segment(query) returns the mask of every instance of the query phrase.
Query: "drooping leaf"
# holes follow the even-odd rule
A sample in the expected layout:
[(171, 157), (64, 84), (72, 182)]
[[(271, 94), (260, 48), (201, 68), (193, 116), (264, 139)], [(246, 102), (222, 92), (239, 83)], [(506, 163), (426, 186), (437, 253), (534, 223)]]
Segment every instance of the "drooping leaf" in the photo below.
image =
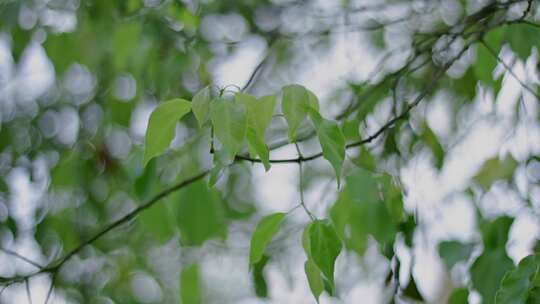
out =
[(492, 304), (495, 300), (495, 294), (499, 288), (502, 279), (506, 272), (514, 267), (513, 261), (508, 256), (505, 248), (508, 238), (508, 233), (513, 222), (513, 218), (506, 216), (502, 216), (491, 221), (483, 220), (480, 225), (484, 247), (484, 251), (475, 261), (470, 268), (471, 281), (474, 288), (479, 292), (482, 297), (483, 303)]
[(271, 122), (275, 106), (275, 96), (271, 95), (262, 97), (258, 100), (254, 97), (250, 95), (242, 93), (237, 93), (235, 97), (237, 103), (245, 105), (247, 112), (247, 138), (250, 149), (256, 153), (260, 158), (267, 171), (270, 169), (269, 156), (269, 151), (267, 146), (265, 143), (265, 134), (267, 129)]
[(342, 168), (345, 157), (345, 147), (346, 143), (345, 138), (337, 124), (321, 117), (320, 114), (313, 109), (310, 109), (309, 114), (312, 121), (315, 126), (324, 157), (326, 159), (330, 162), (335, 171), (338, 185), (339, 188)]
[(477, 45), (476, 54), (476, 61), (473, 68), (476, 78), (484, 84), (493, 88), (496, 96), (499, 91), (502, 83), (500, 79), (495, 79), (493, 75), (494, 70), (498, 64), (497, 59), (491, 52), (490, 49), (497, 55), (498, 55), (504, 41), (506, 28), (502, 27), (499, 27), (487, 33), (484, 37), (484, 41), (485, 45), (481, 43)]
[(200, 284), (199, 272), (197, 264), (192, 264), (182, 270), (180, 280), (180, 297), (183, 304), (202, 304), (202, 292)]
[(308, 89), (306, 89), (306, 90), (308, 94), (308, 104), (310, 108), (315, 110), (318, 111), (319, 111), (319, 101), (317, 97), (313, 92)]
[(208, 86), (201, 90), (193, 97), (192, 102), (192, 107), (193, 113), (198, 122), (199, 126), (201, 127), (208, 121), (209, 117), (211, 98), (210, 87)]
[(501, 284), (500, 289), (497, 291), (495, 303), (498, 304), (511, 304), (534, 303), (530, 297), (530, 295), (534, 297), (534, 293), (529, 292), (534, 288), (540, 286), (536, 280), (538, 280), (540, 274), (539, 270), (540, 264), (540, 255), (530, 255), (521, 260), (516, 268), (507, 272), (503, 278)]
[(207, 184), (202, 179), (182, 189), (179, 194), (179, 201), (174, 202), (177, 209), (176, 214), (177, 223), (180, 230), (180, 239), (182, 244), (187, 245), (200, 245), (206, 240), (217, 237), (224, 237), (225, 231), (224, 207), (219, 194), (216, 190), (208, 188)]
[[(403, 205), (400, 191), (392, 184), (389, 176), (385, 175), (379, 176), (363, 169), (359, 169), (347, 177), (347, 183), (343, 191), (339, 194), (338, 199), (332, 208), (330, 213), (338, 234), (344, 241), (347, 247), (357, 252), (359, 255), (363, 255), (367, 242), (368, 236), (371, 235), (381, 244), (392, 243), (399, 226), (403, 218)], [(385, 193), (386, 197), (381, 196), (380, 192)]]
[(335, 262), (342, 248), (342, 244), (335, 231), (333, 226), (327, 220), (315, 220), (312, 224), (309, 230), (310, 248), (311, 256), (315, 264), (321, 271), (333, 288), (334, 285), (334, 270)]
[(264, 274), (264, 269), (270, 258), (266, 255), (265, 254), (258, 262), (253, 265), (252, 272), (252, 277), (254, 285), (255, 293), (258, 297), (262, 298), (266, 298), (268, 295), (268, 288), (266, 280)]
[(529, 57), (532, 52), (532, 48), (535, 46), (540, 50), (540, 42), (538, 38), (540, 31), (537, 27), (527, 24), (516, 23), (508, 27), (506, 31), (506, 38), (509, 43), (510, 47), (515, 54), (521, 59), (525, 61)]
[(308, 283), (311, 291), (318, 304), (320, 296), (324, 290), (324, 285), (323, 280), (321, 276), (321, 272), (313, 260), (308, 259), (304, 264), (304, 268)]
[(211, 119), (215, 135), (228, 153), (231, 160), (237, 154), (242, 147), (243, 142), (246, 135), (246, 127), (247, 125), (245, 108), (222, 99), (212, 103), (211, 108)]
[(264, 136), (267, 129), (271, 122), (275, 107), (275, 96), (273, 95), (264, 96), (258, 99), (253, 96), (246, 94), (242, 93), (238, 93), (235, 95), (236, 103), (245, 105), (247, 112), (247, 125), (255, 130), (256, 133), (260, 136)]
[(426, 145), (431, 151), (434, 157), (435, 161), (435, 166), (437, 169), (441, 169), (444, 162), (445, 153), (443, 147), (435, 134), (430, 127), (426, 124), (424, 128), (423, 139)]
[(310, 103), (310, 99), (308, 91), (304, 87), (300, 85), (293, 84), (283, 87), (282, 104), (282, 111), (288, 124), (288, 137), (290, 142), (293, 142), (295, 139), (296, 131), (303, 121), (306, 119)]
[(171, 217), (171, 211), (168, 205), (164, 202), (156, 205), (141, 213), (139, 220), (143, 228), (156, 238), (160, 243), (164, 243), (169, 240), (173, 236), (174, 232), (173, 220)]
[(470, 243), (464, 243), (457, 241), (444, 241), (438, 244), (438, 251), (441, 258), (442, 258), (448, 269), (451, 269), (458, 262), (467, 260), (474, 249), (474, 245)]
[(474, 178), (474, 179), (484, 190), (488, 190), (491, 185), (496, 181), (501, 180), (507, 180), (511, 179), (518, 164), (511, 156), (507, 156), (504, 160), (500, 160), (497, 157), (487, 160), (480, 169)]
[(215, 185), (219, 178), (224, 168), (232, 163), (235, 160), (230, 158), (227, 151), (223, 150), (218, 150), (213, 152), (213, 166), (211, 170), (210, 169), (208, 185), (209, 187), (213, 187)]
[(265, 217), (260, 221), (255, 230), (251, 238), (249, 262), (251, 266), (252, 265), (260, 261), (263, 256), (265, 251), (268, 244), (272, 239), (274, 235), (278, 232), (281, 224), (286, 213), (275, 213)]
[(191, 104), (189, 101), (182, 99), (173, 99), (159, 104), (150, 116), (145, 138), (144, 151), (144, 158), (143, 162), (145, 166), (151, 158), (161, 154), (169, 147), (170, 143), (174, 137), (176, 123), (185, 115), (191, 111)]
[(458, 288), (453, 291), (449, 297), (448, 302), (448, 304), (468, 304), (468, 299), (469, 293), (468, 289), (464, 288)]
[(482, 303), (490, 304), (495, 302), (495, 295), (500, 286), (501, 281), (506, 272), (514, 267), (512, 260), (507, 255), (504, 249), (498, 249), (491, 251), (487, 251), (478, 257), (470, 268), (471, 280), (473, 287), (479, 292), (482, 297)]
[(417, 285), (414, 278), (411, 274), (407, 285), (403, 291), (403, 295), (410, 299), (421, 302), (425, 301), (424, 300), (423, 296), (422, 296), (417, 287)]
[(491, 221), (484, 220), (480, 224), (480, 228), (482, 236), (484, 246), (485, 250), (497, 249), (504, 248), (508, 240), (508, 234), (513, 223), (513, 218), (508, 216), (501, 216)]

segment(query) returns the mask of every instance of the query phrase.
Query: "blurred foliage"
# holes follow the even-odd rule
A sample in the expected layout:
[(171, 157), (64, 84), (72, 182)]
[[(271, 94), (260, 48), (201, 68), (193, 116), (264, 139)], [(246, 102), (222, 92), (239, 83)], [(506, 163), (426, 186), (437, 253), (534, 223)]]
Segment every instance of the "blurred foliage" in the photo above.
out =
[[(246, 261), (234, 270), (251, 272), (251, 282), (234, 281), (236, 291), (244, 297), (271, 299), (275, 292), (267, 271), (303, 246), (304, 285), (318, 302), (324, 294), (338, 299), (346, 288), (338, 265), (341, 258), (349, 269), (361, 266), (349, 254), (361, 259), (375, 249), (387, 265), (384, 302), (393, 303), (428, 301), (412, 272), (401, 286), (399, 250), (414, 254), (423, 230), (416, 210), (407, 204), (408, 194), (400, 175), (415, 156), (428, 154), (434, 174), (443, 173), (451, 162), (453, 138), (464, 132), (463, 119), (474, 111), (476, 98), (500, 98), (509, 78), (519, 81), (520, 101), (510, 119), (514, 127), (524, 118), (520, 108), (524, 97), (538, 99), (537, 83), (523, 82), (513, 69), (516, 62), (526, 66), (536, 63), (540, 46), (537, 1), (446, 1), (446, 7), (435, 1), (334, 1), (288, 1), (73, 0), (0, 0), (0, 251), (22, 263), (14, 250), (21, 241), (33, 243), (40, 261), (33, 271), (14, 266), (0, 281), (9, 290), (1, 297), (11, 304), (10, 289), (44, 273), (50, 274), (54, 297), (70, 303), (212, 303), (240, 302), (224, 297), (235, 292), (212, 282), (209, 272), (223, 272), (220, 255), (233, 255)], [(518, 156), (511, 150), (486, 160), (462, 189), (477, 210), (477, 237), (465, 240), (438, 240), (437, 250), (449, 274), (453, 274), (446, 294), (436, 303), (467, 303), (474, 291), (486, 303), (537, 303), (540, 298), (538, 246), (516, 266), (506, 250), (515, 215), (484, 210), (479, 202), (501, 188), (517, 192), (530, 214), (537, 216), (530, 189), (538, 189), (540, 177), (530, 174), (518, 181), (519, 172), (538, 167), (538, 155)], [(329, 96), (316, 96), (320, 89), (300, 85), (302, 69), (310, 68), (308, 57), (322, 58), (338, 45), (336, 38), (345, 33), (359, 33), (365, 54), (379, 54), (381, 58), (369, 76), (340, 78)], [(274, 206), (261, 206), (254, 176), (260, 162), (266, 172), (284, 163), (298, 166), (299, 202), (284, 212), (270, 213)], [(264, 46), (259, 65), (250, 68), (244, 87), (233, 84), (219, 86), (218, 67), (250, 44)], [(448, 99), (446, 113), (450, 126), (446, 132), (415, 108), (427, 109), (438, 100)], [(273, 159), (274, 150), (289, 145), (299, 153), (294, 157)], [(307, 201), (304, 192), (318, 190), (331, 204)], [(21, 174), (27, 177), (29, 188), (21, 191)], [(19, 201), (32, 201), (21, 216)], [(322, 190), (320, 180), (332, 185)]]

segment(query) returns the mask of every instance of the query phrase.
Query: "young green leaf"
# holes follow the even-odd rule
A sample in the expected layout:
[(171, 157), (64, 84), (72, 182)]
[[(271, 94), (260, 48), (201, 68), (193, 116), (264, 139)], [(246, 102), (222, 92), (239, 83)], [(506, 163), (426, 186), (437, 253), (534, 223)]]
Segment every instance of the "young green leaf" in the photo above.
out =
[(507, 255), (503, 247), (489, 251), (484, 251), (476, 260), (470, 268), (471, 281), (474, 289), (478, 291), (482, 297), (482, 303), (490, 304), (495, 303), (495, 295), (500, 286), (501, 281), (506, 272), (512, 269), (514, 265), (511, 259)]
[(263, 256), (267, 246), (279, 229), (283, 219), (286, 213), (274, 213), (263, 218), (258, 224), (251, 238), (250, 251), (249, 261), (250, 265), (252, 265), (260, 261)]
[(495, 304), (509, 304), (532, 303), (538, 303), (530, 300), (530, 290), (534, 287), (538, 287), (538, 282), (533, 281), (539, 277), (540, 255), (529, 255), (520, 261), (516, 268), (507, 272), (503, 278), (501, 284), (500, 289), (496, 292)]
[(192, 107), (193, 113), (198, 122), (199, 126), (201, 127), (208, 121), (209, 117), (210, 106), (211, 100), (210, 88), (207, 86), (201, 90), (193, 97), (192, 102)]
[(311, 256), (315, 264), (321, 271), (332, 286), (334, 286), (334, 272), (335, 262), (342, 248), (342, 244), (330, 222), (323, 220), (315, 220), (312, 224), (309, 230), (310, 248)]
[(198, 246), (204, 243), (206, 240), (214, 238), (223, 238), (226, 232), (225, 225), (225, 212), (222, 200), (217, 190), (209, 188), (203, 180), (199, 180), (181, 190), (175, 202), (177, 224), (180, 231), (180, 240), (183, 245)]
[(264, 274), (264, 269), (270, 258), (266, 255), (263, 256), (258, 262), (253, 265), (252, 277), (254, 285), (256, 295), (261, 298), (266, 298), (268, 295), (268, 288), (266, 280)]
[(467, 243), (462, 243), (458, 241), (444, 241), (438, 244), (438, 248), (439, 254), (441, 258), (442, 258), (446, 265), (449, 270), (457, 263), (468, 259), (474, 248), (473, 244)]
[(270, 169), (269, 152), (267, 145), (264, 143), (266, 130), (271, 122), (275, 106), (275, 96), (271, 95), (262, 97), (258, 100), (254, 97), (250, 95), (242, 93), (237, 93), (235, 97), (237, 103), (242, 104), (246, 107), (247, 115), (247, 133), (246, 135), (250, 150), (256, 153), (260, 158), (267, 171)]
[(182, 304), (202, 304), (202, 298), (198, 266), (196, 264), (192, 264), (182, 270), (180, 280), (180, 296)]
[(303, 86), (294, 84), (283, 87), (282, 104), (282, 110), (286, 120), (288, 124), (288, 137), (290, 142), (294, 142), (297, 129), (305, 119), (307, 116), (308, 110), (310, 106), (310, 96), (307, 90)]
[(237, 93), (235, 97), (237, 103), (242, 104), (246, 107), (247, 113), (247, 125), (255, 130), (256, 133), (260, 136), (264, 136), (266, 130), (271, 122), (275, 107), (275, 96), (273, 95), (263, 96), (257, 100), (254, 96), (242, 93)]
[(310, 289), (318, 304), (319, 302), (319, 298), (324, 290), (324, 284), (323, 280), (321, 276), (321, 272), (313, 260), (308, 259), (305, 263), (304, 266), (305, 273), (307, 278)]
[(468, 300), (469, 292), (466, 288), (458, 288), (453, 291), (450, 296), (448, 300), (448, 304), (468, 304)]
[(176, 123), (185, 115), (191, 111), (191, 104), (189, 101), (182, 99), (173, 99), (159, 104), (150, 116), (145, 138), (144, 153), (144, 158), (143, 162), (145, 166), (150, 159), (163, 153), (169, 146), (174, 136)]
[(493, 183), (498, 180), (508, 180), (512, 178), (514, 171), (518, 164), (511, 156), (507, 156), (504, 160), (501, 160), (497, 157), (487, 160), (483, 165), (480, 170), (474, 178), (474, 179), (484, 190), (488, 190)]
[(243, 142), (246, 135), (246, 113), (245, 108), (222, 99), (223, 100), (217, 100), (211, 104), (211, 119), (214, 129), (214, 133), (225, 149), (228, 153), (231, 160), (237, 154), (242, 147)]
[(338, 186), (339, 188), (341, 172), (345, 156), (345, 147), (346, 143), (345, 138), (337, 124), (328, 120), (323, 119), (318, 112), (313, 109), (309, 109), (309, 115), (312, 121), (315, 126), (324, 157), (326, 159), (330, 162), (335, 171)]

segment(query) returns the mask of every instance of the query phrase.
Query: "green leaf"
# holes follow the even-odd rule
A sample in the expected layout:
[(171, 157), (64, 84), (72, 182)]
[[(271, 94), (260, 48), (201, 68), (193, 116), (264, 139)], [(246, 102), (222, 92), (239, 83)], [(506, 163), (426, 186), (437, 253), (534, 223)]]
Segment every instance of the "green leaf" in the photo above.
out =
[(319, 102), (317, 96), (311, 91), (307, 89), (306, 90), (308, 94), (308, 102), (309, 108), (316, 110), (318, 113), (319, 109)]
[(508, 240), (508, 234), (512, 224), (513, 224), (513, 218), (506, 216), (501, 216), (492, 221), (485, 221), (485, 220), (480, 223), (480, 228), (483, 240), (484, 250), (500, 249), (504, 249)]
[(448, 269), (450, 269), (458, 262), (467, 260), (472, 252), (474, 248), (474, 244), (468, 243), (462, 243), (458, 241), (444, 241), (438, 244), (438, 251), (440, 256), (445, 263)]
[(270, 167), (269, 156), (269, 150), (265, 142), (265, 134), (267, 129), (271, 122), (275, 107), (275, 96), (271, 95), (262, 97), (258, 100), (254, 97), (250, 95), (242, 93), (237, 93), (235, 97), (237, 103), (242, 104), (246, 107), (247, 115), (247, 138), (250, 149), (256, 152), (265, 167), (266, 171), (268, 171)]
[[(495, 79), (493, 75), (493, 71), (496, 67), (498, 63), (495, 57), (484, 44), (478, 43), (476, 51), (476, 61), (473, 67), (474, 72), (478, 80), (494, 89), (495, 95), (497, 94), (501, 87), (501, 79)], [(487, 33), (484, 37), (484, 42), (498, 55), (504, 41), (506, 28), (502, 27), (499, 27)]]
[(508, 233), (513, 222), (513, 218), (506, 216), (502, 216), (492, 221), (483, 220), (480, 224), (480, 228), (484, 246), (484, 251), (474, 262), (470, 269), (471, 281), (473, 286), (481, 295), (484, 303), (490, 304), (495, 302), (495, 294), (499, 288), (502, 279), (506, 272), (514, 267), (513, 261), (507, 256), (505, 248), (508, 238)]
[(208, 185), (209, 187), (213, 187), (215, 185), (219, 178), (224, 168), (231, 164), (233, 161), (233, 159), (230, 159), (228, 154), (227, 151), (223, 150), (218, 150), (213, 152), (213, 166), (211, 170), (210, 169)]
[(482, 297), (482, 303), (489, 304), (494, 303), (496, 293), (499, 288), (501, 281), (506, 272), (514, 267), (512, 260), (507, 256), (504, 248), (491, 251), (486, 251), (476, 259), (476, 260), (470, 268), (471, 280), (473, 287), (479, 292)]
[(421, 302), (424, 302), (424, 299), (417, 287), (417, 285), (414, 278), (411, 274), (407, 285), (403, 291), (403, 295), (410, 299)]
[(294, 84), (283, 87), (282, 104), (282, 110), (288, 125), (288, 137), (290, 142), (294, 142), (295, 138), (296, 130), (307, 117), (308, 110), (310, 107), (310, 96), (307, 90), (301, 85)]
[(182, 99), (173, 99), (159, 104), (150, 116), (145, 138), (144, 158), (143, 162), (145, 166), (151, 158), (161, 154), (169, 147), (170, 143), (174, 137), (176, 123), (191, 110), (191, 104), (189, 101)]
[(511, 179), (518, 164), (511, 156), (507, 156), (504, 160), (500, 160), (496, 157), (488, 160), (483, 165), (479, 171), (474, 178), (474, 179), (484, 190), (488, 190), (491, 185), (496, 181), (501, 180), (509, 180)]
[(175, 202), (177, 218), (177, 223), (180, 230), (180, 237), (182, 245), (200, 245), (209, 239), (216, 237), (224, 237), (226, 232), (224, 214), (224, 208), (220, 197), (216, 190), (210, 189), (204, 181), (200, 180), (188, 186), (180, 191), (179, 196), (179, 201)]
[(264, 269), (270, 258), (267, 255), (263, 255), (259, 261), (253, 265), (252, 277), (254, 285), (256, 295), (261, 298), (266, 298), (268, 295), (268, 288), (266, 280), (264, 274)]
[(252, 236), (250, 246), (250, 255), (249, 260), (250, 266), (260, 261), (263, 256), (267, 246), (274, 236), (278, 231), (284, 218), (285, 213), (274, 213), (263, 218), (258, 224)]
[(246, 107), (247, 113), (247, 125), (255, 130), (256, 133), (260, 136), (264, 136), (266, 130), (271, 123), (276, 103), (274, 95), (263, 96), (257, 100), (254, 96), (242, 93), (237, 93), (235, 97), (238, 104), (242, 104)]
[(539, 275), (540, 255), (530, 255), (521, 260), (516, 268), (506, 273), (502, 280), (500, 288), (497, 292), (495, 302), (497, 304), (511, 304), (534, 303), (536, 302), (528, 302), (531, 288), (539, 286), (534, 281)]
[(173, 221), (171, 217), (171, 211), (166, 202), (162, 202), (153, 206), (140, 214), (139, 220), (143, 228), (144, 229), (152, 234), (160, 243), (164, 243), (171, 239), (174, 234)]
[(247, 124), (246, 119), (246, 111), (244, 107), (234, 104), (223, 99), (222, 99), (212, 103), (211, 108), (211, 119), (214, 129), (214, 133), (225, 149), (228, 153), (231, 160), (237, 154), (242, 147), (243, 142), (246, 135), (246, 128)]
[(431, 151), (435, 159), (435, 166), (437, 169), (441, 169), (444, 162), (445, 152), (442, 146), (437, 137), (430, 127), (426, 124), (424, 128), (423, 139), (426, 145)]
[(468, 300), (469, 292), (466, 288), (458, 288), (453, 291), (450, 296), (448, 300), (448, 304), (468, 304)]
[(198, 122), (199, 126), (201, 127), (208, 121), (209, 117), (210, 106), (211, 100), (211, 96), (210, 87), (208, 86), (201, 90), (193, 97), (192, 102), (192, 107), (193, 113)]
[(313, 260), (308, 259), (305, 263), (304, 266), (305, 273), (307, 278), (310, 289), (318, 304), (319, 302), (319, 298), (324, 290), (324, 284), (323, 280), (321, 276), (321, 272)]
[(328, 120), (323, 119), (314, 109), (310, 109), (309, 114), (312, 121), (315, 126), (324, 157), (326, 159), (330, 162), (335, 171), (337, 180), (338, 187), (339, 187), (342, 168), (345, 157), (345, 147), (346, 143), (345, 138), (337, 124)]
[(327, 220), (315, 220), (311, 225), (309, 232), (310, 248), (311, 256), (315, 264), (321, 271), (325, 277), (329, 282), (333, 290), (334, 282), (334, 273), (335, 261), (342, 249), (342, 244), (336, 233), (333, 226)]
[(525, 61), (531, 54), (534, 46), (540, 51), (540, 42), (538, 38), (540, 34), (540, 31), (536, 27), (531, 25), (525, 24), (516, 23), (508, 27), (506, 33), (506, 38), (509, 43), (512, 50), (519, 58)]
[(380, 201), (381, 199), (377, 177), (372, 172), (362, 169), (356, 169), (352, 174), (348, 175), (346, 179), (347, 183), (345, 190), (349, 195), (350, 199), (355, 202), (367, 203), (372, 204)]
[(200, 283), (199, 272), (197, 264), (192, 264), (182, 270), (180, 280), (180, 296), (182, 304), (198, 304), (202, 303), (202, 295)]
[[(392, 184), (390, 176), (386, 175), (378, 176), (368, 171), (362, 169), (358, 169), (352, 174), (347, 177), (347, 184), (343, 191), (339, 194), (338, 199), (330, 211), (331, 218), (335, 225), (337, 233), (344, 240), (346, 247), (353, 250), (362, 256), (367, 244), (367, 239), (370, 234), (381, 244), (392, 243), (403, 217), (403, 207), (402, 196), (400, 190)], [(384, 199), (380, 194), (384, 192)]]

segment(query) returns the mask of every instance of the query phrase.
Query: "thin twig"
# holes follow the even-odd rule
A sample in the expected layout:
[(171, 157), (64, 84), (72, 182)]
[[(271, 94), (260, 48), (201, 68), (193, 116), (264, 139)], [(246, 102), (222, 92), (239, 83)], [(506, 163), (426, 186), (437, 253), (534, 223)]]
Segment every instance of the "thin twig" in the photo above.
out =
[(32, 299), (30, 289), (29, 283), (29, 279), (26, 279), (25, 282), (25, 288), (27, 296), (28, 302), (30, 304), (32, 304)]
[(490, 46), (483, 40), (481, 40), (481, 42), (486, 48), (489, 52), (497, 61), (498, 62), (502, 64), (503, 66), (516, 81), (526, 90), (532, 94), (539, 100), (540, 100), (540, 96), (536, 91), (531, 88), (523, 81), (518, 77), (510, 66), (496, 53), (494, 49)]
[(43, 266), (39, 263), (28, 258), (16, 252), (9, 249), (4, 248), (0, 247), (0, 251), (18, 258), (31, 265), (39, 269), (43, 268)]
[[(299, 186), (300, 200), (300, 204), (308, 216), (310, 217), (311, 221), (314, 221), (315, 219), (314, 215), (311, 212), (307, 207), (305, 203), (304, 197), (303, 182), (303, 169), (302, 162), (298, 162), (299, 174)], [(297, 143), (295, 143), (295, 147), (297, 151), (298, 155), (298, 157), (303, 157), (303, 156), (299, 147)]]
[(44, 304), (48, 304), (50, 297), (51, 299), (52, 292), (54, 288), (55, 273), (54, 272), (51, 276), (51, 281), (47, 294)]

